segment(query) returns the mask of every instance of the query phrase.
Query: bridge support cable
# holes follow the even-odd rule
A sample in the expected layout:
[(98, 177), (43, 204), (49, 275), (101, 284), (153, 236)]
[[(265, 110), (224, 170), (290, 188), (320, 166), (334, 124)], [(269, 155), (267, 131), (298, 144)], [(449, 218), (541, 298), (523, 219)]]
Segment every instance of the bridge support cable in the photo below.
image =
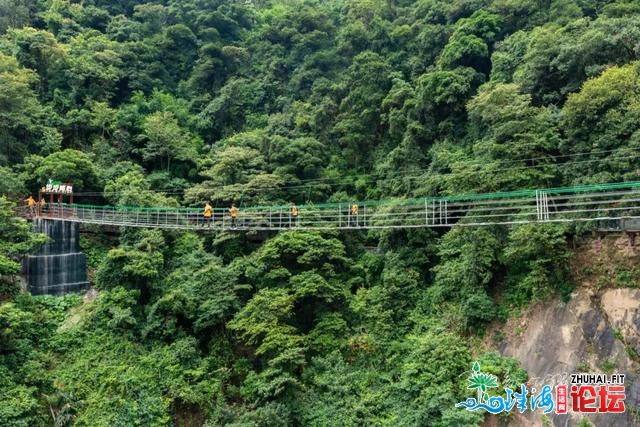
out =
[(546, 192), (537, 189), (535, 193), (536, 199), (537, 221), (540, 222), (549, 220), (548, 196)]

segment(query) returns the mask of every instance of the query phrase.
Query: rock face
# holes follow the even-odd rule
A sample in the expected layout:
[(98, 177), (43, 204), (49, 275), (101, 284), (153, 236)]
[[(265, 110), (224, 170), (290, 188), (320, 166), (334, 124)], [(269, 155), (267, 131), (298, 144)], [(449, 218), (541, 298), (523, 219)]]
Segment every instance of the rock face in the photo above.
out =
[(501, 354), (519, 359), (531, 378), (527, 386), (540, 390), (543, 385), (569, 384), (573, 373), (610, 373), (625, 374), (626, 403), (626, 414), (581, 414), (569, 411), (567, 415), (550, 414), (542, 417), (542, 411), (528, 411), (510, 419), (510, 425), (546, 426), (552, 424), (556, 426), (576, 426), (584, 417), (598, 427), (640, 426), (640, 417), (634, 411), (640, 404), (640, 379), (637, 373), (640, 350), (640, 289), (612, 289), (596, 292), (585, 287), (575, 291), (568, 304), (558, 300), (532, 308), (530, 312), (518, 319), (512, 319), (504, 330), (519, 331), (515, 335), (504, 340), (497, 346)]

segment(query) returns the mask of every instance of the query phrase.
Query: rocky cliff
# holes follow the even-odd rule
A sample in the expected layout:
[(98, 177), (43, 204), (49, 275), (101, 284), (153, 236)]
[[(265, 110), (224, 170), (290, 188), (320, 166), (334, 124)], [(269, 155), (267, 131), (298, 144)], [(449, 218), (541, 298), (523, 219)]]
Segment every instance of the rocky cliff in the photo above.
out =
[(487, 421), (487, 425), (532, 426), (565, 426), (588, 425), (587, 420), (595, 426), (612, 427), (640, 425), (640, 291), (640, 282), (636, 277), (636, 266), (640, 267), (640, 249), (630, 246), (627, 238), (608, 237), (584, 244), (576, 253), (571, 266), (577, 286), (567, 303), (557, 298), (532, 306), (524, 313), (491, 331), (491, 345), (503, 355), (518, 358), (529, 374), (529, 388), (534, 387), (540, 390), (543, 385), (570, 384), (570, 375), (576, 373), (614, 373), (625, 374), (626, 402), (626, 414), (582, 414), (571, 412), (567, 415), (542, 415), (541, 411), (527, 411), (523, 414), (512, 414), (507, 420), (494, 418)]

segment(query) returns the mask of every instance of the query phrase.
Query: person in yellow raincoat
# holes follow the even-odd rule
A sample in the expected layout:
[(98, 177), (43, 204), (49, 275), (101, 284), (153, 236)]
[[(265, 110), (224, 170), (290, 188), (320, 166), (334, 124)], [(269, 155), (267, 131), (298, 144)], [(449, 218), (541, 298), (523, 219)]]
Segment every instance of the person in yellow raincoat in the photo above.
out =
[(357, 204), (353, 204), (350, 209), (350, 218), (349, 225), (352, 226), (352, 225), (359, 226), (358, 221), (358, 206)]
[(35, 210), (36, 202), (32, 196), (30, 195), (25, 201), (26, 204), (29, 209), (29, 212), (32, 217), (35, 213)]
[(44, 198), (41, 198), (39, 202), (39, 212), (42, 214), (46, 212), (46, 203)]
[(210, 227), (213, 217), (213, 211), (212, 207), (209, 202), (206, 202), (204, 209), (203, 215), (205, 220), (205, 224), (209, 227)]
[(236, 222), (239, 211), (239, 209), (232, 203), (231, 207), (229, 210), (229, 211), (231, 218), (231, 226), (232, 228), (236, 228)]
[(290, 226), (297, 226), (298, 222), (298, 217), (299, 211), (294, 201), (291, 202), (290, 213), (290, 217), (291, 221), (290, 222)]

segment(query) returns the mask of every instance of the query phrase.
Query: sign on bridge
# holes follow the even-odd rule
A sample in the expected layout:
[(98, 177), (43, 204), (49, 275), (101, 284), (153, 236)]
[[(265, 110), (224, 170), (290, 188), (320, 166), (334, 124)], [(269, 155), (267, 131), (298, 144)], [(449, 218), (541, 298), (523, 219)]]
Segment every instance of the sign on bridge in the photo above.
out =
[(73, 194), (73, 187), (71, 183), (63, 183), (59, 181), (54, 181), (50, 178), (44, 189), (43, 193), (66, 194)]

